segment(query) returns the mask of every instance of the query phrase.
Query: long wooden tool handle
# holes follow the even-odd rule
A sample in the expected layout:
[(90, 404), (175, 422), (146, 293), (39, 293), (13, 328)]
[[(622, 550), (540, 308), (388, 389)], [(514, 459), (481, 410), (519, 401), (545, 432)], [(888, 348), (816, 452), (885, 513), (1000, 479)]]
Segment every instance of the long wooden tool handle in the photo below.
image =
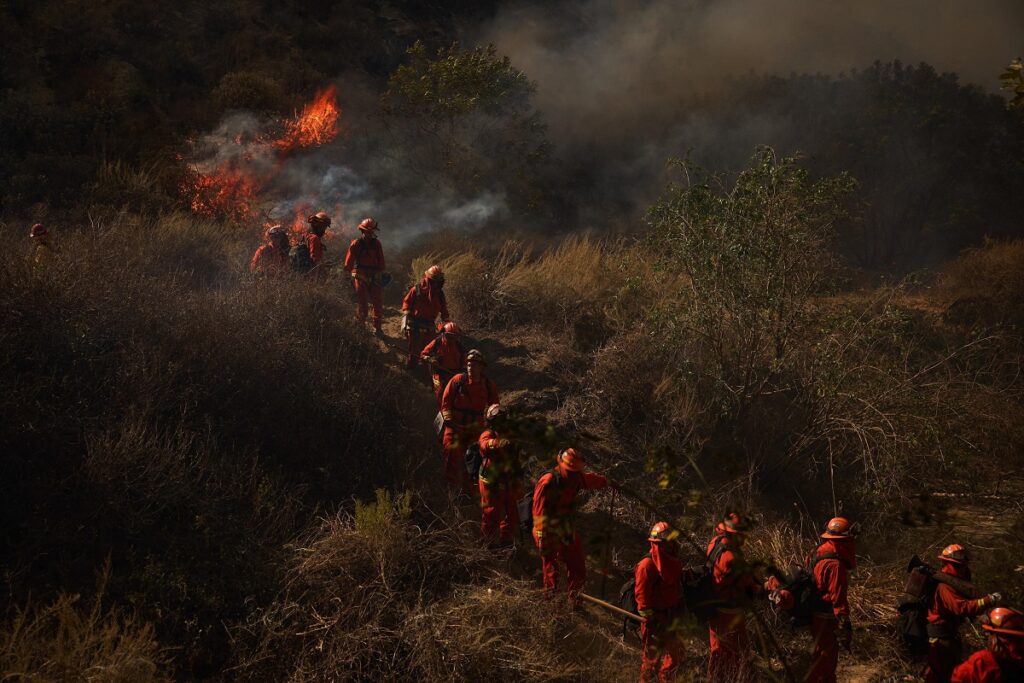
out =
[(597, 605), (613, 612), (623, 617), (628, 618), (637, 622), (643, 622), (643, 618), (636, 614), (622, 609), (605, 601), (582, 592), (577, 595), (582, 599)]

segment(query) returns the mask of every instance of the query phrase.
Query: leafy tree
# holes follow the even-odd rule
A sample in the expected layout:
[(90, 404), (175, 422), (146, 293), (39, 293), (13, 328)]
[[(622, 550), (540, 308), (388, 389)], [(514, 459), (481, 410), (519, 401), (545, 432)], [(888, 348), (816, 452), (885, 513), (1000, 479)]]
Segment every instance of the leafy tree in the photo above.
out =
[(829, 247), (837, 220), (843, 216), (842, 200), (853, 188), (854, 182), (846, 175), (813, 180), (794, 158), (779, 159), (769, 147), (756, 152), (749, 166), (730, 183), (726, 175), (706, 172), (682, 160), (673, 162), (686, 173), (687, 183), (673, 187), (648, 213), (653, 251), (661, 256), (662, 268), (683, 271), (689, 292), (684, 292), (672, 314), (672, 325), (681, 335), (705, 341), (702, 371), (723, 394), (729, 412), (742, 413), (751, 402), (768, 390), (799, 348), (793, 341), (802, 337), (811, 318), (807, 304), (810, 298), (824, 291), (833, 260)]
[(539, 190), (532, 185), (536, 167), (547, 157), (549, 146), (545, 136), (545, 127), (531, 101), (536, 86), (505, 57), (499, 57), (493, 45), (465, 50), (456, 44), (440, 49), (432, 56), (422, 42), (416, 42), (407, 52), (409, 60), (392, 74), (383, 101), (383, 110), (396, 139), (398, 152), (404, 160), (427, 176), (438, 175), (448, 179), (464, 194), (474, 194), (484, 189), (502, 189), (510, 192), (519, 204), (529, 206), (536, 204)]

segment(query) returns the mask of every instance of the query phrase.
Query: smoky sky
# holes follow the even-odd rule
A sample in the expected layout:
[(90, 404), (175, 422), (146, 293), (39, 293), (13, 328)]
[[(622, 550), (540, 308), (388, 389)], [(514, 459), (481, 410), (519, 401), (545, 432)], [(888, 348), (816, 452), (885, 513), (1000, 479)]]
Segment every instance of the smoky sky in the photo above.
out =
[(715, 97), (728, 78), (752, 74), (826, 73), (834, 75), (881, 61), (928, 62), (938, 70), (958, 72), (962, 80), (997, 90), (999, 73), (1011, 59), (1024, 53), (1024, 0), (720, 0), (572, 0), (568, 2), (517, 3), (508, 6), (480, 31), (480, 41), (492, 42), (537, 84), (536, 103), (547, 121), (553, 141), (565, 150), (577, 147), (602, 147), (626, 140), (657, 139), (657, 132), (673, 124), (690, 103)]

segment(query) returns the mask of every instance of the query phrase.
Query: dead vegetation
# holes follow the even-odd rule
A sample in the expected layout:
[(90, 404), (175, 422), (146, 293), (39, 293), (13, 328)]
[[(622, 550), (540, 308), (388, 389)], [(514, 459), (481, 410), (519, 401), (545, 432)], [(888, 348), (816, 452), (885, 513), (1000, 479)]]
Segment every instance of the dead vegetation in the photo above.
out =
[[(291, 547), (292, 557), (283, 592), (268, 608), (259, 611), (235, 634), (242, 646), (237, 674), (246, 680), (337, 680), (516, 681), (615, 680), (632, 661), (613, 650), (589, 658), (563, 648), (565, 621), (556, 621), (534, 586), (509, 578), (496, 558), (476, 541), (476, 525), (454, 526), (411, 505), (409, 494), (395, 497), (378, 490), (376, 503), (357, 504), (354, 514), (341, 514), (322, 520), (320, 527)], [(588, 627), (577, 624), (579, 638)]]
[(173, 680), (168, 676), (168, 657), (157, 642), (152, 624), (138, 623), (133, 616), (125, 615), (117, 608), (105, 609), (103, 590), (109, 577), (109, 565), (101, 575), (97, 592), (90, 602), (78, 595), (60, 594), (47, 606), (41, 607), (30, 604), (23, 609), (15, 609), (0, 629), (0, 667), (4, 679), (18, 683), (45, 683), (50, 681), (91, 680), (107, 683), (154, 683)]

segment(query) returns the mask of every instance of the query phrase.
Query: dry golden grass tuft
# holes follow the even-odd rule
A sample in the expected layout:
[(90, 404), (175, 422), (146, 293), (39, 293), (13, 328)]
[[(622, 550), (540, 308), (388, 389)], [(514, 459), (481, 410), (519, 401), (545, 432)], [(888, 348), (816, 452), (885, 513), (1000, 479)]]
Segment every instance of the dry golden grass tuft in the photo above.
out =
[(565, 638), (607, 640), (597, 631), (556, 619), (536, 588), (509, 577), (496, 557), (479, 544), (475, 522), (463, 529), (414, 509), (407, 493), (396, 497), (378, 490), (376, 502), (357, 505), (355, 512), (326, 518), (318, 529), (292, 547), (293, 560), (282, 595), (236, 632), (237, 642), (243, 643), (235, 671), (246, 680), (318, 680), (326, 676), (342, 680), (504, 681), (619, 680), (608, 671), (634, 666), (633, 657), (602, 647), (584, 655), (578, 648), (565, 648)]
[(61, 593), (46, 607), (27, 606), (23, 609), (16, 609), (0, 629), (0, 676), (4, 681), (47, 682), (51, 681), (92, 680), (108, 683), (152, 683), (174, 680), (169, 674), (169, 659), (156, 640), (152, 624), (140, 624), (135, 617), (123, 614), (117, 609), (103, 610), (103, 590), (109, 574), (100, 577), (100, 590), (89, 604), (84, 604), (80, 596)]

